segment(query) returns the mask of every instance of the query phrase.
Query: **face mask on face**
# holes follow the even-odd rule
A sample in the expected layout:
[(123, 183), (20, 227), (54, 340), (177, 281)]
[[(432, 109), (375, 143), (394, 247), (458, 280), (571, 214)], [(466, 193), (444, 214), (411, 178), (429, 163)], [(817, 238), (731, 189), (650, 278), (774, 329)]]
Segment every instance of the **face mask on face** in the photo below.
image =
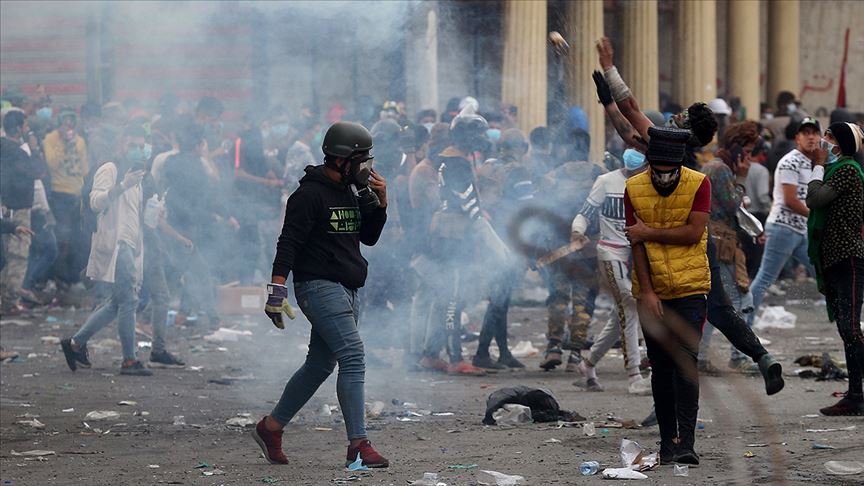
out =
[(623, 155), (623, 159), (625, 167), (628, 171), (635, 171), (641, 168), (644, 164), (645, 159), (645, 155), (633, 149), (626, 149)]
[(38, 118), (44, 121), (49, 121), (52, 117), (53, 112), (51, 108), (49, 107), (43, 107), (36, 111), (36, 114)]
[(486, 132), (487, 137), (491, 140), (491, 141), (496, 142), (500, 139), (501, 134), (501, 130), (499, 129), (493, 128), (489, 128)]
[(126, 155), (126, 160), (130, 167), (134, 168), (134, 170), (143, 169), (146, 163), (147, 158), (145, 157), (146, 147), (142, 147), (137, 145), (133, 145), (128, 148)]
[(652, 167), (651, 170), (651, 178), (652, 184), (659, 194), (664, 197), (668, 196), (675, 190), (680, 179), (680, 167), (677, 167), (671, 170), (659, 170)]
[(836, 145), (832, 144), (823, 138), (820, 138), (820, 149), (827, 151), (827, 157), (826, 155), (825, 165), (831, 165), (835, 163), (839, 160), (839, 155), (832, 153)]
[(421, 125), (430, 133), (434, 125), (434, 123), (433, 123), (429, 122), (431, 123), (425, 123)]

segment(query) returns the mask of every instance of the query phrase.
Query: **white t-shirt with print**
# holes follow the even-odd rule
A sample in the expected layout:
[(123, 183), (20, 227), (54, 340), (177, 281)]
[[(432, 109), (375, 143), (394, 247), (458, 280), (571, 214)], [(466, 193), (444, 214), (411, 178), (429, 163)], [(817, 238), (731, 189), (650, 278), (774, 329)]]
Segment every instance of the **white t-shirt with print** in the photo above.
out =
[(797, 186), (796, 196), (803, 204), (806, 199), (808, 185), (812, 170), (812, 163), (810, 159), (796, 148), (779, 160), (774, 175), (773, 204), (767, 220), (768, 223), (783, 225), (802, 234), (807, 234), (807, 217), (793, 212), (784, 202), (783, 184), (793, 184)]
[[(587, 210), (592, 213), (598, 210), (600, 237), (597, 247), (598, 257), (603, 260), (628, 261), (630, 256), (630, 245), (624, 233), (625, 222), (624, 205), (624, 194), (627, 179), (621, 169), (598, 176), (585, 203), (593, 208)], [(584, 234), (590, 222), (583, 214), (578, 214), (574, 220), (571, 229)]]

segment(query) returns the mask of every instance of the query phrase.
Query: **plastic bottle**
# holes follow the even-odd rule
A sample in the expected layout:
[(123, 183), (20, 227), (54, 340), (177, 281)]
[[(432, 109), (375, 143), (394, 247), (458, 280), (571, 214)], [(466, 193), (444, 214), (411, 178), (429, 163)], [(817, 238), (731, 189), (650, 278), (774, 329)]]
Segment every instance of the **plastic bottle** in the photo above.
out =
[(589, 476), (597, 474), (599, 472), (600, 466), (599, 462), (595, 461), (587, 461), (580, 464), (580, 473), (584, 476)]

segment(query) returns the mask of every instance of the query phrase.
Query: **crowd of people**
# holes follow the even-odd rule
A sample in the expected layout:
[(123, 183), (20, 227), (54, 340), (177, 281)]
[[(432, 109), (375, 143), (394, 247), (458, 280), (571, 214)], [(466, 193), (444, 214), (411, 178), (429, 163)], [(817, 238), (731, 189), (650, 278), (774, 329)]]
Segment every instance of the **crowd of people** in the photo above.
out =
[[(339, 363), (338, 390), (351, 444), (348, 459), (357, 454), (370, 466), (389, 464), (365, 439), (362, 386), (365, 369), (362, 335), (369, 345), (403, 348), (405, 369), (473, 376), (526, 366), (511, 354), (507, 339), (510, 299), (530, 271), (540, 276), (548, 289), (547, 345), (539, 367), (550, 372), (562, 366), (587, 391), (603, 392), (595, 367), (619, 340), (631, 394), (653, 395), (655, 411), (645, 422), (660, 424), (662, 462), (699, 463), (694, 446), (699, 374), (720, 372), (708, 357), (714, 327), (733, 343), (728, 369), (762, 375), (769, 396), (783, 389), (781, 367), (750, 329), (765, 296), (781, 277), (813, 278), (843, 339), (850, 389), (838, 403), (820, 410), (825, 415), (863, 415), (864, 338), (860, 325), (864, 277), (864, 173), (861, 168), (862, 119), (840, 108), (831, 113), (827, 127), (806, 113), (791, 93), (780, 93), (775, 111), (763, 107), (763, 120), (749, 120), (722, 98), (644, 113), (614, 65), (611, 42), (598, 40), (600, 70), (593, 76), (611, 131), (604, 160), (591, 160), (588, 122), (582, 108), (549, 103), (549, 126), (520, 131), (518, 106), (482, 106), (472, 97), (452, 98), (443, 113), (424, 108), (411, 119), (403, 102), (386, 101), (376, 113), (333, 106), (323, 114), (313, 105), (293, 113), (279, 106), (227, 122), (221, 101), (207, 95), (192, 108), (168, 94), (153, 108), (134, 100), (56, 108), (47, 95), (3, 94), (2, 177), (2, 314), (62, 303), (67, 293), (86, 285), (98, 304), (77, 332), (60, 343), (70, 369), (90, 366), (87, 340), (116, 319), (123, 352), (121, 375), (152, 375), (136, 355), (136, 330), (153, 336), (151, 366), (185, 366), (166, 340), (166, 315), (175, 306), (177, 325), (220, 325), (216, 289), (223, 283), (268, 284), (268, 314), (278, 328), (295, 300), (314, 327), (307, 362), (292, 379), (275, 410), (256, 427), (256, 439), (271, 462), (286, 462), (279, 441), (282, 428)], [(614, 303), (611, 317), (591, 336), (595, 302), (602, 292)], [(463, 325), (463, 309), (488, 300), (478, 336)], [(463, 341), (479, 339), (475, 356), (463, 356)], [(322, 327), (334, 309), (339, 309), (340, 325)]]

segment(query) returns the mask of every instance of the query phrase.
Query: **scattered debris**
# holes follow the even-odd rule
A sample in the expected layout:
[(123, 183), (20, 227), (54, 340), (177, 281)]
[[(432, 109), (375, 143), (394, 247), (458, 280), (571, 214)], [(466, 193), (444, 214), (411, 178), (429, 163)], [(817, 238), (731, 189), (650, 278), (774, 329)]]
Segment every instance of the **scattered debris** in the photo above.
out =
[(446, 486), (446, 484), (438, 481), (438, 477), (437, 473), (428, 472), (424, 474), (422, 479), (408, 482), (409, 485), (418, 486)]
[(268, 484), (274, 484), (282, 481), (281, 479), (270, 477), (272, 476), (266, 476), (261, 479), (262, 484), (263, 483)]
[(673, 477), (685, 477), (689, 476), (689, 469), (688, 465), (681, 465), (675, 464), (673, 467)]
[(603, 470), (602, 475), (603, 479), (632, 479), (636, 480), (649, 478), (646, 475), (626, 467), (624, 468), (607, 468)]
[(119, 407), (120, 406), (136, 406), (138, 402), (134, 401), (125, 400), (118, 402)]
[(173, 417), (173, 421), (172, 425), (177, 426), (183, 426), (187, 425), (185, 420), (185, 416), (181, 415), (179, 415)]
[(770, 445), (766, 443), (755, 443), (753, 444), (747, 444), (747, 447), (759, 447), (759, 448), (763, 447), (767, 447)]
[(813, 443), (811, 448), (817, 450), (823, 450), (836, 449), (835, 447), (830, 445), (817, 443)]
[(524, 340), (526, 341), (519, 341), (516, 345), (511, 347), (511, 355), (517, 358), (524, 358), (536, 356), (540, 353), (539, 349), (533, 346), (533, 345), (530, 341)]
[(363, 465), (361, 457), (359, 452), (358, 452), (356, 460), (347, 466), (347, 470), (352, 471), (367, 471), (368, 467)]
[(561, 443), (562, 441), (558, 439), (554, 438), (551, 438), (544, 441), (542, 442), (545, 443), (550, 444), (554, 444)]
[(194, 467), (195, 469), (210, 468), (211, 466), (211, 465), (205, 462), (200, 462)]
[(383, 412), (385, 407), (385, 403), (381, 401), (376, 401), (370, 404), (366, 403), (366, 416), (369, 418), (376, 418), (380, 416)]
[(743, 456), (747, 458), (752, 458), (756, 456), (752, 451), (749, 450), (745, 452)]
[(854, 475), (864, 472), (864, 463), (857, 461), (829, 461), (823, 464), (829, 474), (836, 475)]
[(115, 419), (119, 418), (120, 413), (113, 411), (91, 411), (84, 416), (85, 420), (96, 421)]
[(775, 328), (782, 329), (794, 329), (798, 317), (781, 306), (763, 306), (764, 308), (760, 316), (757, 317), (753, 327), (755, 329)]
[(39, 339), (43, 344), (52, 345), (59, 345), (60, 343), (60, 338), (56, 336), (43, 336)]
[(482, 424), (487, 425), (496, 425), (493, 413), (507, 404), (517, 404), (531, 408), (531, 415), (534, 422), (556, 422), (560, 420), (570, 422), (586, 420), (577, 413), (561, 409), (557, 401), (550, 392), (541, 389), (519, 386), (501, 388), (491, 393), (487, 399), (486, 406), (486, 411)]
[(36, 429), (43, 429), (46, 427), (44, 423), (40, 422), (37, 418), (33, 418), (29, 420), (24, 420), (16, 422), (16, 424), (30, 427)]
[(139, 349), (145, 350), (148, 349), (152, 349), (152, 342), (150, 341), (138, 341), (137, 345)]
[(222, 475), (226, 474), (226, 472), (220, 469), (212, 469), (214, 470), (207, 471), (203, 471), (202, 474), (204, 476), (209, 476)]
[(592, 422), (588, 422), (584, 424), (583, 425), (582, 429), (585, 436), (592, 437), (596, 435), (596, 430), (595, 426)]
[(637, 442), (622, 438), (619, 450), (619, 456), (624, 467), (629, 467), (634, 464), (638, 464), (640, 461), (644, 452), (641, 446)]
[(526, 481), (524, 477), (517, 475), (509, 475), (494, 471), (488, 470), (482, 470), (482, 472), (491, 476), (496, 480), (496, 486), (514, 486), (520, 483)]
[(332, 428), (328, 427), (317, 427), (313, 428), (313, 430), (321, 432), (328, 432), (333, 430)]
[(32, 450), (21, 452), (17, 452), (11, 449), (10, 454), (14, 456), (39, 457), (52, 455), (56, 455), (56, 451), (46, 450)]
[(840, 428), (814, 429), (806, 429), (806, 432), (811, 433), (835, 432), (844, 431), (851, 431), (856, 429), (855, 425)]
[(450, 469), (474, 469), (480, 466), (477, 465), (479, 464), (456, 464), (452, 465), (448, 465), (447, 468)]
[(254, 425), (258, 422), (246, 414), (246, 416), (239, 415), (234, 417), (230, 418), (225, 422), (227, 426), (244, 427)]
[(241, 337), (252, 337), (252, 332), (248, 330), (237, 330), (221, 327), (219, 329), (211, 334), (204, 336), (203, 340), (210, 342), (235, 342), (239, 341)]
[(62, 413), (69, 413), (74, 412), (75, 409), (73, 408), (62, 409)]
[(160, 465), (156, 464), (152, 464), (148, 465), (148, 468), (155, 469), (161, 468), (160, 467)]
[(580, 464), (579, 468), (581, 476), (591, 476), (597, 474), (599, 471), (600, 465), (598, 461), (587, 461)]
[(493, 413), (492, 418), (497, 425), (515, 425), (534, 422), (533, 421), (531, 408), (520, 404), (507, 403)]

